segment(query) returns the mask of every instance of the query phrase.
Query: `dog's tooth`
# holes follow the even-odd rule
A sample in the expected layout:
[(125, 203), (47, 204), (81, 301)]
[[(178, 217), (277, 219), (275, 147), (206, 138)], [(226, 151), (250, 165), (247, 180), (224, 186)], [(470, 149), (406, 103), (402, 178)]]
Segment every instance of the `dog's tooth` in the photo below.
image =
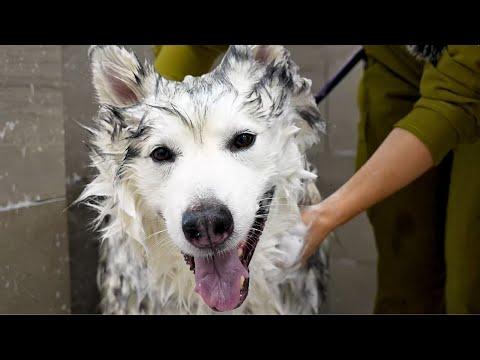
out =
[(243, 276), (241, 276), (240, 281), (240, 287), (242, 287), (244, 283), (245, 279), (245, 277)]
[(243, 254), (243, 248), (239, 248), (238, 251), (238, 255), (240, 258)]

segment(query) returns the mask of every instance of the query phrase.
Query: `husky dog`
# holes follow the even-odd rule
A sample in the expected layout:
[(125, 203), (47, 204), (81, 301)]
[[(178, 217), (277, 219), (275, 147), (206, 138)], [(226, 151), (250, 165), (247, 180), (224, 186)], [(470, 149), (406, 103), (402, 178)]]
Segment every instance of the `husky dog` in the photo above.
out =
[(181, 82), (170, 81), (158, 75), (149, 63), (142, 64), (133, 53), (116, 46), (92, 46), (89, 51), (94, 86), (100, 106), (95, 128), (89, 128), (91, 159), (98, 173), (79, 198), (99, 212), (93, 225), (100, 229), (102, 240), (98, 280), (102, 295), (102, 311), (109, 314), (211, 314), (218, 311), (236, 314), (302, 314), (317, 313), (324, 302), (328, 268), (327, 248), (323, 247), (305, 266), (297, 265), (307, 228), (301, 221), (299, 206), (319, 202), (320, 196), (314, 184), (314, 170), (306, 160), (305, 151), (317, 141), (325, 126), (311, 93), (311, 81), (301, 77), (287, 49), (278, 45), (231, 46), (220, 64), (211, 72), (199, 77), (188, 76)]

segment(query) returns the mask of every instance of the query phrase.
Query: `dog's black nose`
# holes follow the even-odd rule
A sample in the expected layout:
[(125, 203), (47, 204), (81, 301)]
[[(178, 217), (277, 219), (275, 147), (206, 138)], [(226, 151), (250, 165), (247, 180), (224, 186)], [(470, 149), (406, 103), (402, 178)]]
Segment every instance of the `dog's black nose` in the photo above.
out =
[(229, 238), (233, 231), (234, 225), (233, 218), (228, 208), (219, 202), (210, 200), (194, 205), (183, 214), (182, 219), (182, 229), (187, 240), (193, 245), (200, 248), (213, 248), (223, 243)]

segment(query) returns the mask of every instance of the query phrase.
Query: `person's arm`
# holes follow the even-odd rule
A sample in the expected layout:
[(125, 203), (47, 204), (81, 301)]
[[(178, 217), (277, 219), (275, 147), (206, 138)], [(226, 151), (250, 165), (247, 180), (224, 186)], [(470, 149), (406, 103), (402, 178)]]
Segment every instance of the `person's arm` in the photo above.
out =
[(429, 150), (416, 136), (403, 129), (394, 129), (374, 154), (357, 173), (332, 195), (319, 204), (310, 207), (302, 213), (303, 220), (307, 225), (311, 225), (311, 229), (308, 235), (302, 258), (302, 262), (306, 261), (317, 249), (329, 232), (348, 221), (373, 205), (404, 187), (423, 174), (433, 166), (433, 160)]
[(398, 191), (426, 172), (431, 166), (439, 163), (448, 152), (459, 144), (477, 141), (480, 136), (480, 46), (475, 45), (465, 46), (449, 45), (436, 66), (426, 63), (420, 86), (421, 97), (409, 114), (396, 124), (394, 129), (373, 155), (357, 173), (343, 186), (331, 196), (321, 203), (305, 210), (302, 215), (304, 222), (311, 226), (306, 241), (302, 258), (303, 263), (316, 251), (328, 233), (378, 202)]

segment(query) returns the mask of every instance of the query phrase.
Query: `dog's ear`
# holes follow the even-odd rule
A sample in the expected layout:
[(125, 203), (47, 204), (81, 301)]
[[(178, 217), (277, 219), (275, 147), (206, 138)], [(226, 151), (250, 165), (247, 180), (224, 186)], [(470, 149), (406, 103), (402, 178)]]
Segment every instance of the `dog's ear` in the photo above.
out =
[(235, 63), (251, 62), (254, 61), (266, 66), (269, 65), (283, 65), (288, 66), (289, 54), (287, 50), (282, 45), (231, 45), (229, 48), (222, 61), (221, 67), (226, 67), (228, 71)]
[[(263, 96), (262, 88), (269, 88), (268, 93), (264, 98), (262, 102), (267, 104), (271, 103), (279, 107), (283, 104), (288, 104), (284, 101), (287, 93), (290, 99), (288, 105), (293, 108), (296, 117), (295, 124), (303, 130), (297, 136), (298, 142), (308, 147), (315, 143), (321, 134), (325, 134), (326, 124), (322, 117), (313, 97), (311, 90), (311, 80), (305, 78), (300, 75), (300, 70), (298, 66), (291, 58), (290, 52), (284, 47), (280, 45), (241, 45), (239, 46), (231, 46), (226, 56), (227, 57), (226, 66), (234, 67), (235, 62), (240, 63), (244, 62), (260, 64), (263, 71), (263, 73), (254, 88), (258, 90), (257, 96)], [(247, 69), (246, 73), (249, 73), (248, 66), (242, 69)], [(276, 109), (272, 105), (270, 109)], [(282, 113), (281, 109), (278, 113)]]
[(147, 81), (153, 75), (151, 67), (146, 67), (141, 64), (136, 55), (121, 47), (111, 45), (109, 46), (91, 46), (88, 52), (93, 79), (93, 84), (96, 91), (98, 102), (103, 105), (111, 105), (117, 107), (123, 107), (133, 105), (140, 102), (147, 96), (151, 86), (151, 81)]
[(287, 50), (283, 46), (279, 45), (251, 45), (250, 48), (254, 58), (256, 61), (265, 65), (274, 64), (282, 64), (288, 66), (289, 55)]
[[(296, 137), (299, 144), (303, 147), (309, 147), (318, 140), (322, 133), (325, 133), (326, 124), (321, 115), (311, 91), (311, 80), (301, 77), (298, 65), (291, 59), (290, 52), (284, 47), (280, 45), (231, 45), (218, 68), (221, 76), (225, 76), (239, 88), (250, 94), (249, 104), (254, 104), (254, 113), (260, 111), (260, 117), (268, 113), (270, 119), (285, 113), (285, 105), (293, 110), (295, 123), (301, 130)], [(249, 78), (253, 81), (244, 81)]]
[(266, 77), (277, 77), (277, 84), (291, 91), (291, 100), (290, 104), (294, 109), (297, 116), (296, 123), (302, 130), (298, 136), (299, 141), (308, 147), (315, 143), (317, 139), (320, 135), (325, 133), (326, 124), (314, 100), (311, 90), (311, 80), (301, 77), (298, 65), (291, 59), (290, 52), (282, 46), (278, 45), (255, 45), (250, 47), (255, 60), (267, 66)]

